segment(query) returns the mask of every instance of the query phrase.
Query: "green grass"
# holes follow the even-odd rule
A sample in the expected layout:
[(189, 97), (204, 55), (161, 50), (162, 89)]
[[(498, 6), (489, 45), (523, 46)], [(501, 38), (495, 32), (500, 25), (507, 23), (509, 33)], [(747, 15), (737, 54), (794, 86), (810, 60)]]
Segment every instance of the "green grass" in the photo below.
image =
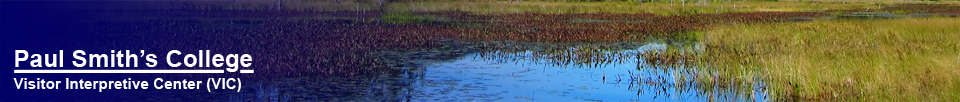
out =
[(388, 13), (390, 14), (385, 14), (381, 15), (381, 17), (382, 21), (386, 23), (401, 24), (420, 24), (429, 23), (436, 20), (433, 16), (420, 15), (416, 15), (411, 13)]
[(743, 73), (762, 72), (753, 77), (764, 78), (773, 97), (777, 99), (794, 100), (831, 100), (888, 101), (892, 100), (905, 101), (955, 101), (960, 100), (960, 52), (960, 18), (907, 18), (905, 19), (863, 20), (836, 20), (790, 23), (781, 23), (746, 25), (726, 25), (706, 31), (701, 42), (708, 46), (706, 54), (702, 58), (713, 63), (705, 70), (715, 70), (722, 76), (740, 76), (728, 78), (736, 79), (742, 78)]

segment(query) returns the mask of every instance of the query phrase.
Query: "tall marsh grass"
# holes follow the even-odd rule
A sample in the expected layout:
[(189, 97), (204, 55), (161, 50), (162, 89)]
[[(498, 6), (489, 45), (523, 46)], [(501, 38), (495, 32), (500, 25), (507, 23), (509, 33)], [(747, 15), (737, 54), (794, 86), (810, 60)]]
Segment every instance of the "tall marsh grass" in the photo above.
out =
[(719, 71), (720, 75), (735, 76), (745, 72), (754, 71), (762, 72), (754, 76), (763, 78), (773, 99), (792, 100), (842, 100), (875, 101), (879, 100), (920, 101), (955, 101), (960, 100), (960, 54), (960, 18), (907, 18), (905, 19), (883, 19), (835, 20), (789, 23), (777, 23), (721, 26), (707, 31), (703, 36), (703, 42), (708, 47), (703, 59), (712, 62), (710, 70)]

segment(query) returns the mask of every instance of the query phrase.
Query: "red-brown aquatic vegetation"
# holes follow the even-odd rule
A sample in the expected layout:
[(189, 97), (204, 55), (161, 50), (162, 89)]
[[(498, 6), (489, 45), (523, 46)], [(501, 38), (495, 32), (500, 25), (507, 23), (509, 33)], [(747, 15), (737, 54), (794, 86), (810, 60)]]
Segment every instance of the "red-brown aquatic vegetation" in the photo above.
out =
[[(157, 50), (179, 49), (184, 50), (215, 48), (210, 50), (220, 50), (250, 53), (258, 59), (257, 72), (269, 76), (316, 74), (339, 76), (370, 75), (394, 72), (396, 67), (412, 67), (417, 63), (394, 55), (397, 59), (391, 59), (370, 53), (385, 51), (412, 51), (447, 46), (440, 39), (450, 39), (464, 41), (505, 41), (528, 42), (619, 42), (640, 41), (652, 36), (663, 36), (701, 29), (711, 24), (730, 22), (777, 22), (779, 18), (802, 17), (818, 17), (826, 14), (810, 12), (765, 12), (709, 14), (666, 16), (642, 13), (634, 14), (608, 13), (558, 14), (521, 13), (513, 14), (475, 14), (454, 11), (432, 12), (415, 12), (414, 14), (432, 15), (447, 18), (452, 20), (428, 22), (420, 24), (397, 24), (365, 21), (356, 19), (377, 18), (380, 11), (356, 12), (324, 11), (273, 11), (239, 10), (207, 11), (172, 10), (156, 13), (158, 17), (172, 17), (153, 20), (93, 24), (96, 29), (91, 33), (104, 34), (118, 34), (112, 36), (121, 37), (132, 33), (136, 36), (173, 40), (155, 41), (145, 41), (156, 43)], [(215, 21), (224, 19), (239, 19), (249, 21), (240, 23)], [(202, 22), (210, 18), (215, 22)], [(317, 14), (323, 17), (310, 17)]]

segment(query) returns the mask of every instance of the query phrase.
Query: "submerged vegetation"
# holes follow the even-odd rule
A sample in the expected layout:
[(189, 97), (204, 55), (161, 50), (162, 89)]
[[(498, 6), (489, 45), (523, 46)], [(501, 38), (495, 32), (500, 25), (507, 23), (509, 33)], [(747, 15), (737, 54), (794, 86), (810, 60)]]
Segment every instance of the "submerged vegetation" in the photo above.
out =
[[(768, 83), (773, 99), (792, 100), (849, 100), (872, 101), (880, 100), (947, 101), (960, 99), (960, 58), (960, 39), (960, 33), (960, 18), (907, 18), (903, 19), (881, 20), (874, 19), (858, 20), (833, 20), (806, 22), (742, 25), (730, 25), (705, 31), (703, 43), (708, 47), (703, 59), (717, 64), (704, 68), (734, 79), (746, 77), (762, 77)], [(740, 73), (755, 71), (763, 73), (745, 77)]]

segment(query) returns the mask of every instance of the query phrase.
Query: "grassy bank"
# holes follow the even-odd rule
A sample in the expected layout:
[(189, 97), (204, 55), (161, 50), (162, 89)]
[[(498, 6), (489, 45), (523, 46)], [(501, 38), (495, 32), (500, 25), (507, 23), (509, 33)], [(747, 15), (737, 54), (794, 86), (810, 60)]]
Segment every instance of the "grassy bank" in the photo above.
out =
[(734, 76), (733, 79), (742, 78), (752, 71), (762, 72), (758, 76), (766, 80), (769, 89), (775, 99), (800, 100), (858, 100), (953, 101), (960, 100), (960, 50), (960, 18), (908, 18), (906, 19), (880, 20), (843, 20), (747, 25), (733, 25), (715, 28), (706, 32), (703, 41), (708, 47), (704, 60), (714, 61), (714, 67), (708, 70), (717, 70), (721, 76)]

